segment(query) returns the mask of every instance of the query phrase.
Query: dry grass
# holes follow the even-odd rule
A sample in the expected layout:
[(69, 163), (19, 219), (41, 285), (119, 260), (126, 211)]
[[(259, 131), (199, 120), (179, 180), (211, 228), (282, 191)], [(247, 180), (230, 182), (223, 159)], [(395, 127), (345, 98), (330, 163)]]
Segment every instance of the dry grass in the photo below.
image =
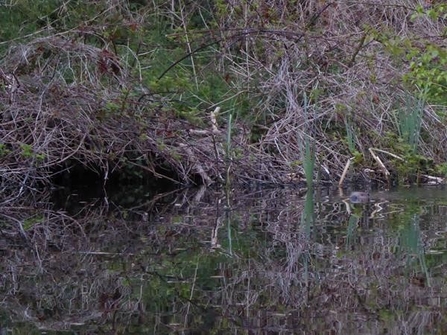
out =
[[(207, 111), (201, 114), (201, 127), (178, 117), (166, 104), (170, 97), (148, 93), (142, 82), (143, 67), (148, 65), (143, 55), (150, 53), (145, 44), (140, 53), (123, 45), (121, 54), (113, 44), (98, 47), (87, 43), (88, 39), (73, 38), (95, 33), (81, 27), (45, 37), (31, 37), (28, 42), (12, 45), (0, 64), (0, 76), (3, 82), (0, 98), (3, 109), (0, 131), (0, 154), (3, 163), (1, 172), (3, 187), (11, 183), (22, 187), (49, 183), (52, 175), (77, 164), (97, 172), (106, 181), (110, 174), (127, 166), (180, 183), (209, 183), (224, 179), (227, 170), (236, 180), (281, 183), (302, 178), (306, 144), (315, 144), (315, 161), (327, 179), (337, 181), (347, 160), (356, 153), (363, 155), (363, 165), (375, 166), (367, 151), (372, 146), (400, 155), (404, 154), (396, 144), (399, 135), (398, 112), (408, 107), (409, 88), (403, 84), (402, 76), (408, 69), (403, 40), (424, 47), (424, 41), (441, 44), (443, 25), (427, 16), (413, 17), (419, 2), (407, 0), (360, 2), (350, 1), (300, 1), (294, 5), (288, 2), (259, 0), (249, 5), (231, 1), (213, 13), (217, 28), (199, 36), (221, 39), (218, 61), (213, 68), (229, 73), (229, 83), (235, 91), (246, 92), (254, 111), (241, 111), (246, 120), (237, 119), (230, 137), (232, 152), (224, 151), (228, 141), (226, 122), (220, 118), (219, 131), (213, 131)], [(441, 116), (442, 107), (425, 105), (418, 153), (439, 163), (447, 159), (444, 148), (446, 130)], [(194, 36), (184, 28), (186, 52), (191, 54), (192, 74), (197, 87), (199, 67), (193, 50)], [(175, 21), (175, 13), (163, 8), (163, 14), (174, 19), (171, 24), (186, 28), (192, 14), (186, 11)], [(112, 3), (107, 15), (130, 10), (119, 1)], [(402, 54), (393, 54), (392, 42), (396, 44)], [(132, 18), (136, 24), (141, 24), (143, 16)], [(253, 133), (262, 138), (253, 143)]]
[[(189, 183), (198, 173), (199, 164), (206, 174), (215, 165), (214, 148), (211, 142), (211, 137), (191, 134), (192, 125), (185, 121), (178, 120), (172, 115), (157, 116), (161, 103), (147, 98), (146, 94), (136, 95), (133, 80), (126, 71), (127, 66), (112, 52), (56, 36), (40, 38), (29, 43), (12, 48), (2, 64), (0, 73), (4, 84), (0, 97), (4, 109), (0, 129), (2, 148), (2, 178), (4, 185), (27, 185), (32, 187), (39, 183), (48, 184), (52, 174), (79, 164), (96, 172), (106, 180), (110, 174), (124, 166), (136, 166), (138, 170), (153, 173), (156, 177), (173, 178), (178, 182)], [(168, 172), (163, 172), (162, 167)]]
[[(443, 25), (426, 17), (412, 18), (420, 1), (392, 1), (375, 1), (364, 3), (349, 1), (339, 1), (330, 3), (319, 1), (300, 1), (298, 6), (276, 2), (259, 1), (250, 7), (232, 3), (227, 10), (234, 14), (228, 16), (222, 26), (250, 27), (239, 45), (240, 56), (235, 57), (234, 49), (228, 48), (227, 60), (241, 81), (249, 84), (254, 82), (254, 77), (261, 77), (258, 89), (263, 97), (257, 108), (259, 121), (266, 116), (271, 120), (259, 147), (265, 152), (274, 152), (283, 172), (296, 170), (296, 166), (304, 159), (304, 142), (311, 140), (315, 142), (317, 162), (333, 181), (338, 179), (346, 160), (354, 154), (348, 146), (346, 128), (350, 127), (353, 133), (355, 149), (363, 155), (366, 165), (374, 165), (367, 152), (368, 148), (377, 146), (392, 152), (397, 150), (395, 143), (398, 133), (397, 111), (408, 107), (406, 100), (410, 94), (401, 77), (408, 69), (409, 62), (405, 58), (403, 41), (407, 40), (415, 43), (429, 39), (433, 43), (441, 43)], [(434, 106), (426, 105), (424, 109), (419, 147), (419, 154), (442, 163), (447, 158), (442, 151), (446, 130)], [(397, 56), (392, 54), (391, 43), (395, 43), (402, 54)], [(230, 31), (229, 36), (240, 36)]]

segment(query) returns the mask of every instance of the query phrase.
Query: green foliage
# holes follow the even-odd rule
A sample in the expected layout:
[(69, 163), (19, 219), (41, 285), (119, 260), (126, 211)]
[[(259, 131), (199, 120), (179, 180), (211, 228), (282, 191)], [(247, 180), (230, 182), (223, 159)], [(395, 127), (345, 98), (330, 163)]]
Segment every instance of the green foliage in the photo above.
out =
[(437, 169), (432, 159), (418, 153), (414, 148), (414, 146), (395, 133), (390, 132), (384, 135), (382, 144), (380, 145), (388, 147), (389, 151), (401, 157), (404, 160), (396, 159), (390, 160), (390, 165), (395, 169), (398, 174), (402, 182), (417, 182), (418, 176), (421, 174), (425, 174), (434, 175)]
[(396, 160), (393, 163), (393, 165), (396, 169), (402, 181), (409, 182), (413, 183), (414, 182), (418, 183), (418, 179), (421, 174), (433, 174), (435, 170), (434, 164), (432, 160), (428, 158), (413, 152), (410, 146), (403, 144), (402, 147), (407, 147), (407, 154), (403, 155), (404, 161)]
[(22, 152), (22, 156), (25, 158), (32, 158), (34, 154), (33, 150), (31, 145), (21, 143), (23, 144), (20, 145)]
[(426, 44), (422, 50), (416, 47), (413, 47), (408, 54), (407, 58), (410, 62), (410, 67), (409, 71), (404, 77), (404, 81), (417, 88), (417, 92), (420, 97), (426, 99), (428, 102), (445, 105), (447, 104), (447, 52), (442, 47), (431, 44)]
[(42, 223), (44, 220), (44, 218), (45, 217), (37, 215), (39, 216), (33, 216), (28, 218), (24, 220), (22, 225), (24, 230), (27, 231), (31, 229), (37, 224)]
[(0, 42), (6, 41), (25, 36), (28, 34), (35, 33), (51, 23), (55, 18), (55, 11), (60, 3), (58, 0), (38, 1), (26, 0), (18, 0), (13, 2), (11, 6), (0, 5)]
[(427, 17), (433, 20), (446, 19), (447, 17), (447, 4), (443, 3), (436, 3), (438, 4), (434, 4), (427, 8), (421, 5), (417, 6), (414, 13), (411, 18), (413, 21), (418, 19), (421, 18)]
[[(447, 105), (447, 70), (447, 53), (444, 46), (434, 44), (428, 40), (415, 40), (411, 42), (407, 40), (406, 51), (406, 58), (410, 63), (410, 70), (404, 77), (405, 81), (416, 88), (419, 96), (431, 103)], [(412, 17), (413, 21), (423, 18), (427, 18), (434, 21), (443, 20), (447, 19), (447, 5), (442, 3), (431, 6), (427, 9), (419, 5)], [(444, 33), (447, 33), (446, 29)]]
[(116, 102), (114, 101), (107, 101), (105, 107), (104, 107), (106, 114), (111, 113), (115, 113), (119, 111), (121, 106)]
[[(405, 66), (409, 65), (408, 70), (403, 74), (402, 79), (415, 96), (430, 103), (445, 105), (447, 104), (447, 52), (443, 45), (436, 44), (431, 40), (412, 35), (400, 36), (396, 36), (393, 32), (381, 31), (376, 30), (371, 34), (375, 39), (380, 41), (399, 67)], [(432, 5), (429, 9), (419, 6), (412, 16), (412, 20), (427, 19), (436, 21), (447, 17), (447, 5), (443, 4)]]
[(361, 165), (364, 161), (364, 157), (363, 153), (360, 152), (356, 150), (353, 153), (352, 151), (353, 159), (353, 164), (356, 165)]
[(421, 171), (426, 172), (427, 172), (430, 167), (431, 163), (431, 160), (430, 160), (425, 157), (424, 156), (411, 153), (408, 154), (404, 156), (405, 162), (406, 163), (401, 165), (401, 169), (405, 169), (408, 173), (417, 173)]
[(447, 163), (441, 163), (436, 166), (436, 173), (443, 176), (447, 176)]
[(10, 150), (9, 150), (5, 144), (1, 143), (0, 144), (0, 157), (4, 157), (10, 153), (12, 151)]
[(43, 154), (39, 154), (35, 153), (32, 146), (28, 144), (21, 143), (20, 146), (21, 150), (21, 154), (23, 158), (28, 159), (33, 158), (38, 160), (41, 161), (45, 159), (45, 155)]
[[(234, 82), (220, 62), (216, 63), (214, 44), (217, 38), (207, 30), (210, 26), (217, 26), (216, 11), (227, 9), (224, 3), (205, 2), (189, 4), (186, 12), (184, 2), (175, 3), (173, 7), (162, 1), (149, 2), (145, 1), (119, 1), (112, 7), (109, 2), (72, 1), (64, 2), (59, 0), (41, 1), (17, 0), (10, 6), (2, 8), (0, 12), (0, 35), (3, 41), (18, 39), (34, 38), (44, 36), (51, 36), (59, 32), (65, 32), (66, 36), (107, 51), (107, 55), (117, 56), (123, 66), (127, 66), (130, 73), (142, 79), (140, 84), (145, 87), (154, 95), (163, 97), (163, 109), (176, 110), (176, 115), (194, 122), (199, 122), (211, 106), (220, 106), (223, 110), (255, 120), (258, 116), (250, 112), (258, 101), (253, 98), (253, 94), (244, 93), (239, 84)], [(70, 83), (85, 77), (85, 69), (80, 69), (74, 64), (70, 64), (63, 76)], [(109, 101), (103, 110), (98, 113), (99, 118), (125, 110), (126, 104)], [(100, 80), (104, 85), (108, 84), (106, 76)], [(8, 43), (3, 43), (4, 48), (9, 47)]]

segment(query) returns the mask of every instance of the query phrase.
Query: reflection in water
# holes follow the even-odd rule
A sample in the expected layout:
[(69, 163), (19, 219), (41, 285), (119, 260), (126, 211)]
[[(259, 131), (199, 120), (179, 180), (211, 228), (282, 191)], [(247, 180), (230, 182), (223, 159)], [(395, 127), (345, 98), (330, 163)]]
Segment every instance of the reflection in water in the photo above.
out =
[(74, 215), (49, 207), (3, 208), (0, 249), (3, 272), (1, 279), (3, 328), (18, 333), (40, 333), (51, 330), (80, 334), (210, 334), (249, 334), (342, 333), (401, 334), (403, 329), (409, 329), (409, 333), (444, 333), (447, 329), (443, 325), (445, 280), (447, 191), (435, 189), (416, 189), (390, 193), (372, 193), (368, 204), (346, 204), (346, 199), (330, 193), (323, 197), (319, 191), (302, 197), (294, 190), (234, 191), (228, 207), (222, 192), (203, 190), (187, 190), (141, 201), (133, 208), (118, 206), (112, 201), (87, 203)]

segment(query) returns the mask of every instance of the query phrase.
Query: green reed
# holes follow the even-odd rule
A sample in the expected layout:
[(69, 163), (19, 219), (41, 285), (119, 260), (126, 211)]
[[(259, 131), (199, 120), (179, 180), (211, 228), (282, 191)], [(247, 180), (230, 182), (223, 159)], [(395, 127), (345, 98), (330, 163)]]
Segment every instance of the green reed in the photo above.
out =
[(416, 152), (420, 136), (424, 108), (424, 104), (423, 100), (413, 97), (407, 94), (404, 107), (399, 110), (397, 114), (397, 125), (400, 137), (408, 144), (409, 144), (414, 153)]

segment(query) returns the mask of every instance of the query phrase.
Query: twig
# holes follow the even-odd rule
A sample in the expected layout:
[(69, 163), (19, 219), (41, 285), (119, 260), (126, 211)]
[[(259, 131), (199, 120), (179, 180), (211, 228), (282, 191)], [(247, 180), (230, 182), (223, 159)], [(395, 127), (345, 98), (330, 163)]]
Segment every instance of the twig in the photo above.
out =
[(339, 186), (341, 186), (343, 183), (347, 173), (351, 164), (354, 159), (354, 157), (352, 157), (348, 159), (346, 163), (342, 174), (339, 182)]
[[(389, 183), (389, 179), (390, 173), (384, 164), (381, 160), (375, 153), (373, 148), (369, 148), (369, 150), (372, 156), (376, 161), (384, 173)], [(393, 156), (395, 156), (394, 154)]]

